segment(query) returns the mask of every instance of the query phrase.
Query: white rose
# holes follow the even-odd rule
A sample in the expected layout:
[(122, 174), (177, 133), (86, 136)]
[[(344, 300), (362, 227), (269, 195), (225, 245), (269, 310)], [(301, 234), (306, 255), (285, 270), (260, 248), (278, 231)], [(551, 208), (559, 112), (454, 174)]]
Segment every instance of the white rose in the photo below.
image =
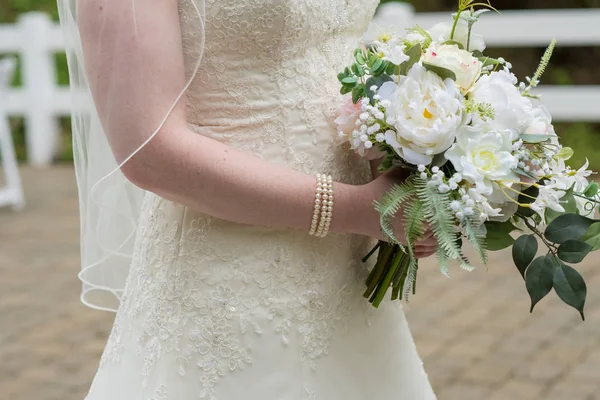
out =
[(539, 106), (533, 110), (533, 119), (528, 127), (525, 129), (524, 134), (541, 135), (551, 136), (551, 143), (557, 145), (559, 144), (557, 135), (552, 124), (552, 119), (550, 114), (548, 110), (543, 106)]
[(443, 45), (431, 44), (423, 58), (424, 62), (448, 69), (455, 73), (456, 77), (456, 83), (463, 94), (467, 93), (481, 74), (482, 67), (482, 63), (469, 52), (465, 50), (461, 50), (457, 45)]
[(510, 131), (498, 131), (494, 130), (483, 132), (476, 128), (466, 126), (457, 131), (456, 142), (445, 154), (446, 157), (468, 182), (475, 185), (476, 190), (487, 198), (492, 203), (498, 204), (503, 202), (503, 192), (499, 185), (511, 187), (515, 182), (519, 182), (519, 178), (513, 170), (518, 164), (518, 159), (513, 156), (511, 135)]
[(396, 65), (400, 65), (411, 58), (405, 54), (406, 47), (403, 41), (396, 37), (389, 35), (382, 35), (374, 43), (378, 53), (380, 53), (380, 57), (384, 60), (389, 61)]
[(450, 147), (454, 141), (456, 131), (463, 123), (463, 110), (462, 95), (451, 78), (444, 81), (436, 74), (428, 71), (420, 64), (416, 64), (409, 72), (407, 76), (402, 78), (398, 85), (392, 82), (385, 82), (378, 92), (382, 100), (388, 100), (390, 104), (387, 108), (388, 117), (392, 119), (397, 132), (391, 131), (386, 132), (386, 143), (392, 147), (408, 163), (416, 165), (426, 165), (431, 163), (434, 155), (442, 153)]
[[(468, 35), (468, 26), (464, 21), (460, 20), (456, 27), (453, 40), (454, 40), (462, 44), (464, 48), (470, 51), (484, 51), (486, 47), (485, 42), (482, 35), (471, 32), (471, 38), (467, 49)], [(452, 28), (452, 24), (446, 23), (439, 23), (434, 26), (429, 32), (433, 40), (439, 42), (444, 42), (450, 39)]]
[(483, 121), (478, 114), (473, 116), (473, 126), (487, 126), (486, 130), (502, 130), (509, 129), (513, 131), (516, 136), (528, 128), (533, 119), (533, 107), (531, 101), (520, 93), (516, 86), (517, 80), (514, 74), (504, 71), (504, 70), (481, 76), (471, 90), (470, 98), (474, 100), (478, 103), (487, 103), (491, 105), (495, 112), (495, 118), (492, 120)]

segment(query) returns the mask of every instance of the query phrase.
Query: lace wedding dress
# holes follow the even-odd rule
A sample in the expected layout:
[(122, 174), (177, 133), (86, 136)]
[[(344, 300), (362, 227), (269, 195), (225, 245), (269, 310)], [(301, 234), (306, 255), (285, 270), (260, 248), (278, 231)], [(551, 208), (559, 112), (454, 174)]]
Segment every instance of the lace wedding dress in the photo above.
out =
[[(133, 263), (120, 309), (87, 400), (317, 400), (435, 400), (399, 303), (385, 305), (376, 311), (362, 296), (365, 278), (370, 266), (360, 262), (374, 243), (369, 238), (332, 234), (325, 239), (312, 238), (306, 232), (243, 226), (204, 215), (148, 193), (140, 223)], [(206, 49), (201, 68), (188, 94), (190, 127), (196, 131), (263, 158), (310, 174), (327, 173), (343, 183), (362, 184), (370, 179), (369, 165), (336, 145), (335, 110), (340, 98), (336, 74), (348, 63), (377, 6), (377, 0), (208, 0), (206, 6)], [(179, 0), (185, 56), (192, 57), (200, 29), (188, 0)]]

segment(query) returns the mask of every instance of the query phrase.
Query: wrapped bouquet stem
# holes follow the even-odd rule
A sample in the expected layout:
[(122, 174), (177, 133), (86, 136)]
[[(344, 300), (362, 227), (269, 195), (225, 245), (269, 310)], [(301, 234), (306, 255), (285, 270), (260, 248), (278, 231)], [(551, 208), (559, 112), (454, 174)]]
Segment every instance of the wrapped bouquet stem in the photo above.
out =
[[(429, 228), (438, 242), (436, 255), (441, 272), (448, 275), (452, 261), (469, 271), (475, 267), (462, 251), (464, 241), (471, 244), (482, 263), (487, 262), (487, 252), (512, 248), (513, 261), (522, 276), (533, 307), (553, 289), (564, 302), (583, 313), (587, 290), (583, 277), (570, 265), (582, 261), (589, 252), (600, 249), (600, 225), (594, 217), (599, 201), (598, 184), (589, 181), (588, 163), (575, 170), (568, 163), (574, 151), (561, 145), (548, 112), (533, 93), (550, 59), (555, 43), (551, 43), (534, 75), (519, 83), (507, 60), (485, 56), (485, 39), (476, 32), (476, 23), (485, 12), (494, 9), (488, 2), (476, 3), (472, 0), (460, 0), (457, 11), (449, 20), (427, 29), (415, 25), (403, 36), (383, 33), (370, 47), (355, 49), (354, 62), (337, 76), (346, 102), (337, 121), (340, 137), (346, 146), (366, 159), (384, 159), (379, 169), (400, 168), (406, 170), (407, 180), (391, 188), (375, 205), (381, 216), (381, 229), (388, 241), (379, 243), (365, 259), (377, 255), (377, 261), (366, 282), (365, 295), (376, 308), (390, 291), (392, 300), (404, 298), (415, 292), (418, 262), (413, 249)], [(391, 224), (394, 218), (401, 218), (405, 226), (403, 237), (397, 238)], [(538, 243), (543, 243), (547, 250), (538, 255)]]

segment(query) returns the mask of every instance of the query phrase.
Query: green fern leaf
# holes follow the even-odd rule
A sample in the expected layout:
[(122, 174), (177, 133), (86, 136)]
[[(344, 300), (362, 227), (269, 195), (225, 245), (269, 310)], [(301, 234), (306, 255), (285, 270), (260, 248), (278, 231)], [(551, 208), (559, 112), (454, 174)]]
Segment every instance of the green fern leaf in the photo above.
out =
[(388, 192), (384, 194), (380, 200), (375, 202), (375, 208), (380, 214), (380, 216), (382, 231), (389, 239), (398, 244), (399, 240), (397, 239), (393, 230), (392, 220), (401, 207), (409, 198), (415, 194), (415, 188), (412, 181), (407, 181), (400, 185), (394, 185)]
[(484, 264), (487, 264), (488, 259), (487, 256), (487, 250), (486, 245), (485, 236), (481, 230), (475, 226), (474, 222), (470, 219), (465, 219), (463, 222), (463, 227), (467, 238), (474, 248), (474, 249)]
[(417, 196), (423, 204), (425, 217), (427, 221), (431, 226), (435, 237), (441, 249), (444, 250), (450, 260), (459, 260), (462, 266), (468, 268), (470, 267), (461, 256), (461, 251), (457, 241), (457, 232), (454, 215), (451, 213), (450, 204), (451, 201), (448, 193), (440, 193), (437, 190), (429, 188), (424, 180), (416, 179), (415, 182)]

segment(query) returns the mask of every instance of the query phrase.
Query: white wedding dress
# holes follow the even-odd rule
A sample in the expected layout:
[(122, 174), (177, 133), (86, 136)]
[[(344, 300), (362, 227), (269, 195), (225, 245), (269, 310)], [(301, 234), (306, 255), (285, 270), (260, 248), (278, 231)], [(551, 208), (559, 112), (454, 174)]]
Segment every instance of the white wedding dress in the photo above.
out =
[[(362, 297), (365, 277), (371, 265), (360, 261), (374, 243), (365, 237), (332, 234), (325, 239), (317, 239), (302, 231), (272, 229), (234, 224), (205, 215), (148, 193), (139, 226), (136, 248), (122, 303), (87, 400), (369, 400), (435, 400), (399, 302), (387, 304), (376, 310)], [(336, 75), (350, 62), (379, 0), (206, 0), (206, 49), (201, 68), (188, 94), (190, 125), (196, 132), (253, 153), (266, 160), (311, 174), (326, 173), (343, 182), (360, 185), (370, 179), (369, 166), (336, 143), (335, 110), (341, 100)], [(179, 0), (185, 56), (193, 59), (200, 28), (189, 0)]]

